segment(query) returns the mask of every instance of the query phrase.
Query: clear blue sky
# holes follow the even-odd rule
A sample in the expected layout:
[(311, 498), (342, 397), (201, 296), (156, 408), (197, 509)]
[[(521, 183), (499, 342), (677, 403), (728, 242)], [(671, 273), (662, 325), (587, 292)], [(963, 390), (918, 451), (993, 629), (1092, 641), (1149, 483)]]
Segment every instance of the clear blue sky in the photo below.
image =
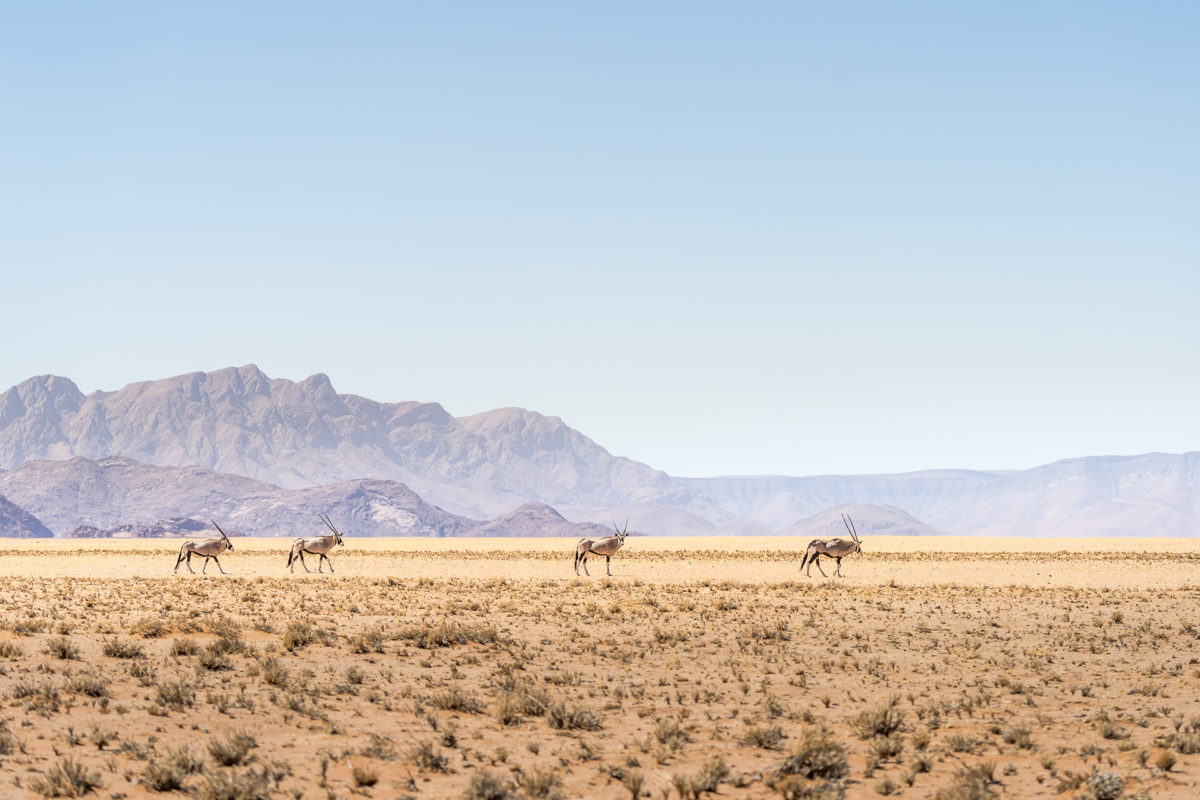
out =
[(559, 416), (609, 449), (681, 475), (900, 471), (936, 467), (1021, 468), (1068, 456), (1200, 449), (1200, 5), (1192, 2), (862, 3), (3, 3), (0, 7), (0, 298), (0, 389), (40, 373), (67, 375), (86, 392), (186, 372), (255, 362), (274, 378), (327, 372), (337, 389), (383, 400), (434, 400), (460, 415), (512, 404)]

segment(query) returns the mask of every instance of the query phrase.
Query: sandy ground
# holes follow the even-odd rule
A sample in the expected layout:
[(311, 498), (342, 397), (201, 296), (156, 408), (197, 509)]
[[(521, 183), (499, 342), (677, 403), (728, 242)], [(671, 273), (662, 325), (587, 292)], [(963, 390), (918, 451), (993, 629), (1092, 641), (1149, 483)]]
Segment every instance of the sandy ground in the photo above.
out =
[(202, 800), (273, 798), (554, 798), (797, 797), (848, 798), (1117, 797), (1200, 798), (1200, 543), (1184, 540), (1059, 540), (871, 537), (866, 553), (843, 560), (843, 579), (802, 576), (802, 540), (766, 536), (752, 539), (630, 539), (604, 578), (604, 560), (592, 558), (590, 578), (574, 576), (571, 540), (352, 539), (332, 554), (336, 575), (286, 571), (287, 540), (240, 539), (222, 561), (229, 575), (172, 574), (179, 541), (0, 541), (0, 797), (41, 797), (72, 790), (107, 799), (189, 796)]
[[(950, 537), (880, 537), (871, 537), (864, 553), (845, 559), (844, 580), (854, 586), (892, 581), (914, 585), (954, 583), (983, 586), (1174, 588), (1200, 584), (1200, 540), (1162, 539), (1029, 539)], [(573, 580), (574, 539), (352, 539), (330, 554), (338, 575), (409, 578), (507, 578)], [(832, 576), (834, 564), (826, 560), (806, 578), (799, 568), (807, 542), (791, 537), (642, 537), (630, 540), (612, 563), (613, 576), (656, 583), (710, 579), (768, 581), (817, 580), (821, 569)], [(54, 577), (161, 577), (172, 573), (182, 540), (0, 540), (0, 574)], [(221, 557), (222, 566), (232, 577), (284, 576), (291, 539), (237, 538), (234, 551)], [(605, 574), (604, 559), (592, 556), (586, 569), (594, 576)], [(207, 573), (219, 573), (216, 564), (208, 564)], [(203, 562), (193, 559), (193, 568), (199, 573)], [(304, 568), (296, 565), (293, 575), (304, 575)]]

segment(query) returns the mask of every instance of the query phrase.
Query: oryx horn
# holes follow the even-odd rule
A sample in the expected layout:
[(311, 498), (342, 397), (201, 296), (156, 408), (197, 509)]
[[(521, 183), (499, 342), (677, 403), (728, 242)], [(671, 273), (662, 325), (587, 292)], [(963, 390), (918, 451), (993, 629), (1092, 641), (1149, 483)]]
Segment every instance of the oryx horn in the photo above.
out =
[(211, 522), (221, 535), (228, 541), (228, 537), (225, 533), (215, 521)]
[(843, 513), (842, 515), (844, 524), (846, 525), (847, 530), (851, 535), (852, 539), (856, 542), (860, 541), (856, 531), (856, 526), (854, 526), (852, 519)]

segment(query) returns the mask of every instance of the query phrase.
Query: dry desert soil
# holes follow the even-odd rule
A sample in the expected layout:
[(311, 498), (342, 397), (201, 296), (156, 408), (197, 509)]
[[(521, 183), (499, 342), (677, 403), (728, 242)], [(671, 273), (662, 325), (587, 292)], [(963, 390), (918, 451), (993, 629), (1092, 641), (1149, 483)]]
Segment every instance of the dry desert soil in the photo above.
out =
[(204, 800), (271, 798), (775, 798), (1200, 797), (1200, 542), (1184, 540), (1060, 540), (874, 537), (842, 564), (844, 578), (806, 576), (799, 568), (805, 542), (784, 538), (629, 539), (606, 578), (604, 559), (591, 558), (591, 577), (574, 576), (570, 540), (348, 539), (332, 555), (336, 574), (286, 570), (287, 541), (243, 538), (205, 575), (172, 571), (180, 541), (0, 541), (0, 797), (84, 796), (103, 798), (192, 797)]

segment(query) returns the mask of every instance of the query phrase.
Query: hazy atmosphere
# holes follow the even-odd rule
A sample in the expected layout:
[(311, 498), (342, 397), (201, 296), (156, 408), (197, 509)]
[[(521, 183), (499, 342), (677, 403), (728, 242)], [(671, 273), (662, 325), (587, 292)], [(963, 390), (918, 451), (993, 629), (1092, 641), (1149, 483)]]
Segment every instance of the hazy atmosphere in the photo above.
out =
[(677, 475), (870, 473), (940, 467), (1025, 468), (1070, 456), (1197, 450), (1200, 383), (1200, 196), (1198, 8), (1194, 3), (1116, 4), (604, 4), (53, 4), (6, 4), (0, 29), (0, 101), (7, 112), (0, 158), (0, 259), (5, 271), (0, 389), (44, 373), (68, 376), (85, 392), (253, 362), (274, 379), (328, 373), (336, 390), (382, 401), (433, 400), (457, 416), (513, 405), (560, 417), (610, 451)]

